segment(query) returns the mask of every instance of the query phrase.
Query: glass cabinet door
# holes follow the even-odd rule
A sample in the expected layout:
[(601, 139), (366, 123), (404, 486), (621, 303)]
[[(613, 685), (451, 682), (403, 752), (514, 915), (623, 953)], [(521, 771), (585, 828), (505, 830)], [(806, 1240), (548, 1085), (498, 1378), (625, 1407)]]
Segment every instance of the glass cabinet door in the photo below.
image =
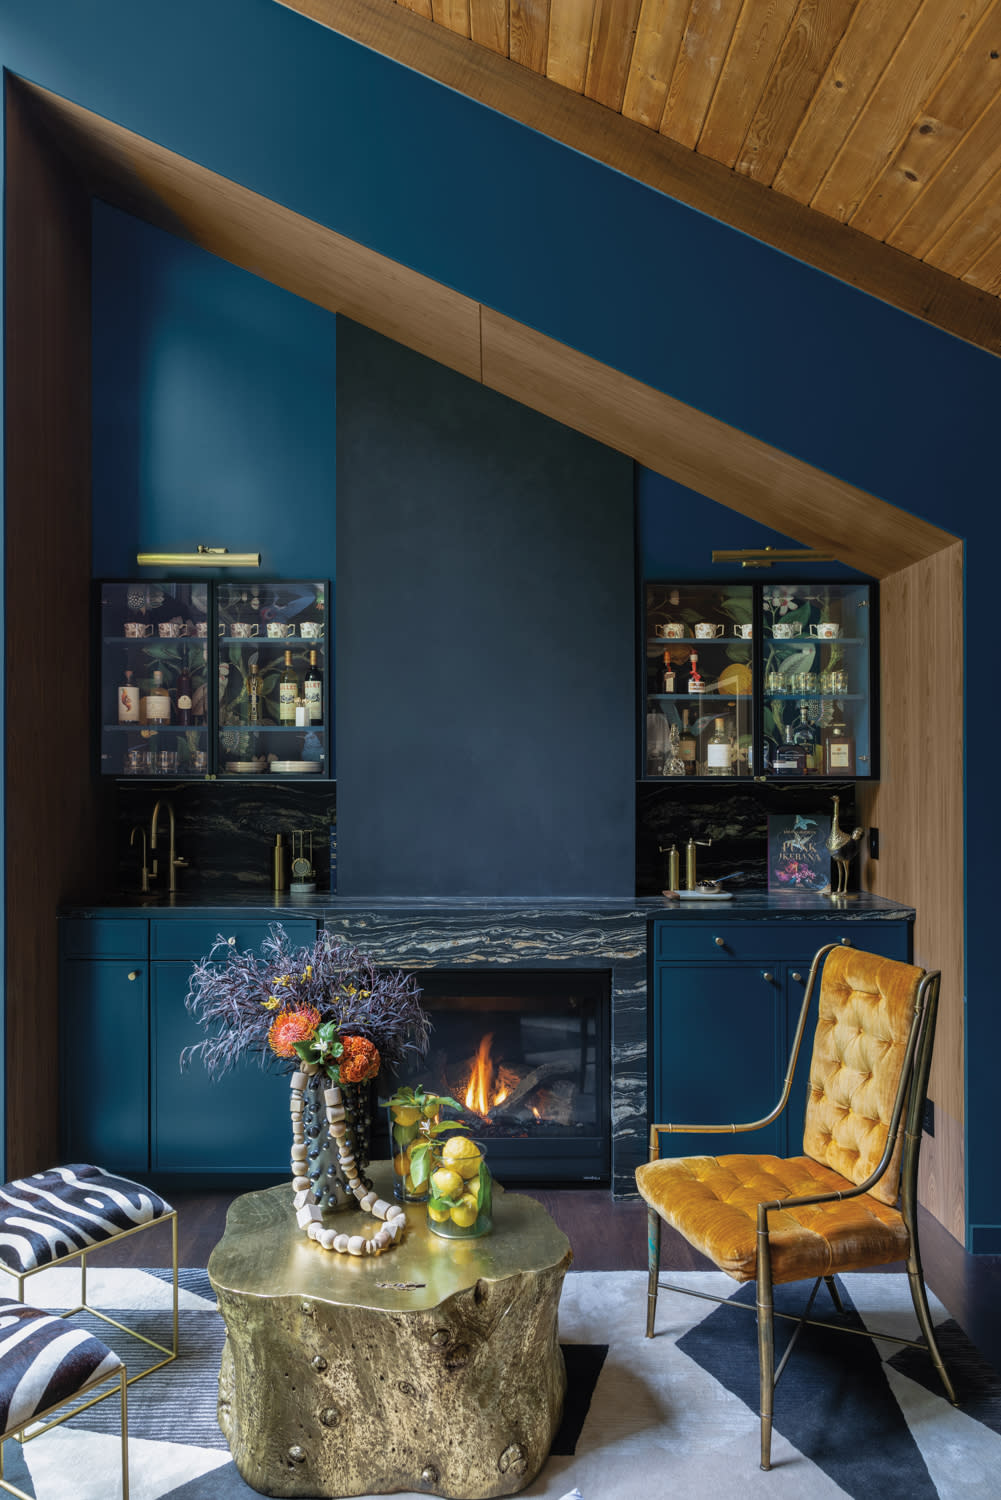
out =
[(848, 779), (873, 776), (871, 668), (871, 589), (869, 585), (799, 583), (762, 585), (762, 669), (763, 691), (762, 727), (765, 768), (770, 774)]
[(155, 582), (141, 581), (103, 582), (100, 587), (101, 688), (100, 705), (100, 763), (102, 774), (145, 776), (204, 776), (208, 770), (208, 719), (210, 708), (206, 681), (209, 640), (208, 584), (204, 582)]
[(754, 593), (752, 586), (707, 584), (681, 585), (657, 583), (646, 586), (644, 618), (645, 656), (645, 700), (644, 769), (646, 777), (751, 777), (753, 770), (753, 661)]
[(321, 582), (255, 582), (228, 582), (216, 584), (219, 691), (217, 726), (217, 769), (220, 777), (266, 775), (288, 777), (327, 775), (327, 704), (328, 690), (325, 585)]

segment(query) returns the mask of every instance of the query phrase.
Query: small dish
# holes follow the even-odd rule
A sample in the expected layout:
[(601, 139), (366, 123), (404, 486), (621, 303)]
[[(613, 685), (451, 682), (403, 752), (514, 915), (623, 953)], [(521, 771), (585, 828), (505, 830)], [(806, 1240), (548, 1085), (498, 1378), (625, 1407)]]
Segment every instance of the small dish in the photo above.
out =
[(320, 771), (320, 762), (314, 761), (290, 760), (275, 760), (271, 762), (271, 771), (280, 773), (293, 774), (314, 773)]
[(265, 757), (249, 761), (225, 761), (225, 768), (226, 772), (245, 774), (254, 774), (267, 771), (269, 766)]
[(681, 900), (722, 901), (728, 901), (733, 899), (734, 892), (724, 891), (709, 892), (698, 890), (683, 890), (677, 893)]

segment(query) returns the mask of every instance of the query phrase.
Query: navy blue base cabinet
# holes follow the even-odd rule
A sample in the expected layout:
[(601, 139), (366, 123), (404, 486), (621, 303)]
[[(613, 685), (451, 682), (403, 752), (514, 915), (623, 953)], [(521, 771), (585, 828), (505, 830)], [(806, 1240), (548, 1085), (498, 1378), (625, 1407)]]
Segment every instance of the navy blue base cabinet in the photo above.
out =
[[(685, 920), (683, 911), (678, 916), (652, 922), (650, 1073), (651, 1124), (744, 1124), (768, 1116), (780, 1097), (812, 958), (825, 943), (848, 942), (859, 949), (906, 961), (911, 961), (911, 920), (791, 921)], [(778, 1120), (758, 1131), (733, 1135), (685, 1133), (661, 1140), (661, 1155), (796, 1154), (800, 1152), (816, 996), (808, 1020), (790, 1103)]]
[[(242, 915), (231, 923), (203, 919), (71, 918), (61, 921), (60, 1070), (60, 1136), (63, 1161), (93, 1161), (110, 1170), (200, 1184), (288, 1174), (290, 1139), (287, 1078), (279, 1065), (273, 1072), (251, 1061), (213, 1082), (199, 1061), (180, 1071), (180, 1051), (205, 1035), (184, 1006), (193, 961), (205, 955), (221, 928), (240, 951), (256, 948), (267, 935), (269, 923)], [(316, 921), (287, 921), (282, 923), (293, 944), (310, 945), (316, 937)]]

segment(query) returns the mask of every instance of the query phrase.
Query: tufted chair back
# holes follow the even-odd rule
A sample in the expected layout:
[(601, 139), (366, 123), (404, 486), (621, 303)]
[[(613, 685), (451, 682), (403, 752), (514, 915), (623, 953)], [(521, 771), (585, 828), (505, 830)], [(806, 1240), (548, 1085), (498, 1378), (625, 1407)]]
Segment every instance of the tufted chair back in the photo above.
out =
[[(803, 1144), (803, 1153), (859, 1185), (875, 1170), (883, 1154), (923, 969), (842, 946), (829, 953), (823, 967), (816, 1032), (810, 1070)], [(892, 1206), (898, 1198), (901, 1140), (886, 1173), (872, 1189), (873, 1196)]]

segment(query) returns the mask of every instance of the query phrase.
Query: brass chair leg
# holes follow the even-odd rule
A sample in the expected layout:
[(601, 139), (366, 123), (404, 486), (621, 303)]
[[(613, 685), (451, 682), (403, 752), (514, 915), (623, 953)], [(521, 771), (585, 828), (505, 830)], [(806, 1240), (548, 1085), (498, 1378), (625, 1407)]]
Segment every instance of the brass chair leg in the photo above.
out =
[(959, 1402), (937, 1343), (932, 1322), (919, 1257), (913, 1252), (907, 1263), (907, 1274), (915, 1312), (931, 1358), (945, 1391), (947, 1398), (951, 1404), (958, 1406)]
[(823, 1278), (829, 1292), (837, 1313), (844, 1313), (845, 1310), (833, 1276), (827, 1276)]
[(661, 1218), (654, 1209), (648, 1209), (648, 1291), (646, 1337), (653, 1338), (657, 1299), (660, 1262), (661, 1230)]
[(759, 1363), (759, 1397), (760, 1413), (761, 1469), (767, 1471), (771, 1466), (771, 1446), (775, 1381), (774, 1364), (774, 1306), (767, 1218), (763, 1206), (758, 1205), (756, 1302)]

